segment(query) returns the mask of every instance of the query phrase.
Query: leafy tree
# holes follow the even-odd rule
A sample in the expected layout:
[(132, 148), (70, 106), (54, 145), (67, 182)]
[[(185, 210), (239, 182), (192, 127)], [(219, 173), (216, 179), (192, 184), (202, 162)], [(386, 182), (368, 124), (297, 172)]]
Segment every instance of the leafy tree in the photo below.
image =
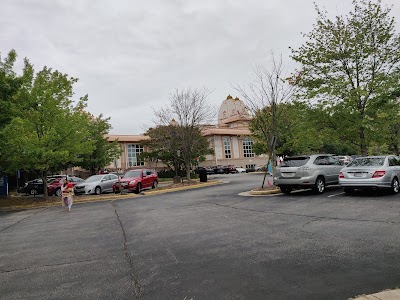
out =
[(120, 155), (122, 151), (117, 141), (109, 142), (106, 137), (111, 128), (109, 121), (109, 117), (104, 119), (101, 114), (98, 118), (88, 114), (88, 125), (87, 129), (89, 134), (88, 139), (94, 147), (92, 152), (84, 155), (80, 156), (81, 160), (78, 165), (90, 171), (92, 175), (96, 174), (98, 170), (104, 168), (104, 166), (108, 165)]
[[(142, 153), (141, 156), (146, 159), (150, 159), (163, 162), (166, 165), (175, 169), (175, 173), (178, 174), (181, 164), (185, 164), (185, 170), (187, 167), (184, 159), (181, 155), (185, 146), (180, 136), (185, 136), (184, 128), (175, 124), (173, 119), (170, 125), (162, 126), (161, 125), (154, 128), (150, 128), (145, 134), (151, 138), (145, 141), (144, 145), (148, 147), (151, 151)], [(209, 149), (209, 144), (206, 138), (201, 133), (201, 129), (196, 127), (191, 129), (192, 138), (193, 138), (192, 145), (193, 149), (191, 153), (191, 159), (190, 164), (192, 164), (196, 161), (193, 159), (197, 158), (201, 161), (205, 155), (213, 153), (213, 149)]]
[(381, 111), (387, 110), (385, 106), (379, 105), (380, 101), (386, 94), (391, 93), (398, 88), (400, 80), (399, 74), (400, 58), (400, 36), (395, 33), (394, 18), (390, 16), (390, 8), (381, 6), (381, 1), (353, 0), (353, 10), (346, 16), (338, 16), (333, 20), (329, 19), (326, 12), (322, 11), (316, 6), (317, 22), (311, 32), (305, 35), (308, 39), (299, 49), (292, 49), (292, 58), (301, 64), (301, 68), (293, 77), (293, 81), (299, 86), (304, 88), (302, 96), (313, 105), (319, 103), (330, 115), (340, 117), (343, 122), (347, 126), (347, 130), (343, 131), (344, 139), (356, 143), (361, 153), (366, 156), (368, 143), (374, 139), (376, 126), (375, 119)]
[[(215, 115), (215, 111), (211, 106), (207, 104), (207, 98), (210, 93), (207, 89), (189, 89), (176, 90), (170, 96), (170, 106), (154, 112), (157, 118), (156, 124), (165, 135), (161, 135), (164, 139), (160, 143), (171, 144), (169, 148), (172, 152), (169, 154), (177, 160), (177, 155), (186, 168), (187, 179), (190, 180), (190, 168), (194, 158), (198, 157), (202, 154), (207, 152), (208, 144), (206, 140), (201, 135), (201, 129), (206, 123), (212, 120)], [(175, 152), (175, 149), (180, 151), (179, 155)], [(160, 149), (155, 146), (154, 150)], [(172, 140), (167, 140), (164, 138), (169, 138)], [(175, 121), (171, 124), (171, 120)]]
[[(26, 59), (22, 77), (24, 81), (15, 96), (17, 108), (15, 116), (2, 130), (0, 134), (4, 137), (4, 146), (1, 150), (2, 159), (7, 172), (14, 172), (18, 169), (36, 171), (40, 173), (45, 186), (47, 186), (47, 172), (54, 170), (59, 170), (67, 166), (77, 165), (81, 160), (80, 156), (93, 152), (94, 146), (89, 137), (87, 128), (88, 120), (87, 113), (83, 110), (86, 106), (87, 97), (82, 98), (74, 104), (72, 100), (73, 92), (73, 84), (78, 80), (46, 67), (35, 75), (33, 67)], [(46, 197), (48, 191), (44, 189)]]
[(397, 93), (394, 93), (387, 98), (388, 99), (383, 99), (384, 104), (383, 104), (386, 108), (386, 110), (380, 110), (377, 114), (377, 118), (375, 119), (376, 129), (374, 130), (375, 136), (375, 144), (379, 143), (387, 145), (387, 151), (381, 153), (395, 153), (396, 155), (400, 155), (400, 95), (397, 95)]
[(20, 77), (14, 72), (13, 67), (16, 60), (17, 55), (15, 51), (11, 50), (3, 61), (0, 55), (0, 128), (4, 127), (8, 123), (10, 122), (14, 114), (14, 110), (15, 96), (19, 89), (22, 83), (22, 78)]

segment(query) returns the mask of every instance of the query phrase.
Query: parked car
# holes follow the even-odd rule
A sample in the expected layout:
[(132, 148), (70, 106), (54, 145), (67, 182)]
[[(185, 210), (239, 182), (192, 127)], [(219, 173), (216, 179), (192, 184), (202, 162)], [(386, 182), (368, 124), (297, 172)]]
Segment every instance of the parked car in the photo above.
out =
[(211, 167), (213, 170), (215, 175), (216, 174), (225, 174), (225, 171), (223, 167), (219, 165), (217, 166)]
[(210, 167), (199, 167), (197, 168), (193, 171), (197, 174), (198, 174), (203, 170), (205, 170), (207, 173), (207, 175), (214, 174), (214, 170)]
[[(52, 195), (61, 196), (61, 188), (66, 177), (58, 177), (60, 178), (55, 178), (47, 187), (48, 191), (48, 195), (51, 196)], [(68, 179), (72, 184), (74, 186), (77, 184), (84, 182), (85, 181), (81, 178), (72, 176), (67, 176)]]
[(255, 167), (256, 169), (255, 165), (253, 166), (246, 167), (246, 173), (255, 172), (256, 171)]
[(399, 193), (400, 169), (400, 157), (389, 155), (391, 156), (372, 156), (356, 158), (351, 163), (341, 170), (339, 177), (339, 185), (343, 188), (345, 193), (349, 194), (353, 193), (355, 189), (390, 189), (392, 193), (396, 194)]
[(236, 167), (233, 165), (225, 165), (227, 166), (222, 166), (222, 170), (223, 169), (225, 174), (233, 173), (237, 173)]
[(237, 173), (245, 173), (246, 171), (246, 169), (241, 167), (237, 167), (236, 169)]
[(113, 184), (118, 180), (118, 176), (114, 174), (100, 174), (91, 176), (81, 183), (76, 184), (74, 187), (74, 192), (76, 195), (83, 194), (99, 194), (113, 191)]
[[(40, 178), (39, 178), (32, 180), (28, 181), (22, 186), (18, 188), (18, 192), (21, 193), (29, 194), (31, 195), (44, 194), (43, 184), (43, 180)], [(51, 184), (52, 181), (56, 180), (56, 178), (48, 177), (47, 179), (47, 183), (50, 184)]]
[(158, 176), (155, 170), (149, 169), (134, 169), (136, 170), (131, 170), (125, 173), (120, 180), (115, 182), (112, 187), (113, 191), (115, 193), (125, 189), (131, 192), (140, 193), (143, 189), (147, 189), (156, 188), (158, 184)]
[(339, 180), (339, 172), (343, 167), (339, 161), (334, 156), (326, 154), (316, 154), (312, 155), (285, 157), (281, 163), (277, 168), (273, 176), (274, 184), (280, 188), (283, 193), (290, 193), (295, 188), (310, 188), (317, 193), (323, 193), (327, 185), (337, 184)]
[(207, 171), (207, 175), (215, 174), (214, 173), (214, 172), (213, 168), (209, 167), (205, 167), (206, 171)]
[(18, 192), (33, 195), (42, 194), (44, 193), (43, 184), (43, 180), (39, 178), (40, 179), (36, 179), (26, 182), (23, 187), (22, 185), (18, 190)]
[(347, 165), (353, 160), (351, 156), (335, 156), (343, 165)]
[(255, 171), (260, 171), (264, 172), (268, 171), (268, 164), (264, 164), (266, 165), (263, 165), (255, 167)]

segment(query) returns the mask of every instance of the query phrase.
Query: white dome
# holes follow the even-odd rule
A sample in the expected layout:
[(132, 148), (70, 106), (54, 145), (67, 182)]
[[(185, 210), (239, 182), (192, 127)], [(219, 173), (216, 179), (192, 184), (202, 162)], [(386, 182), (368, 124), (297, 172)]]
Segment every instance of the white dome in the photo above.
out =
[(233, 97), (229, 95), (226, 100), (224, 100), (220, 107), (218, 117), (218, 122), (219, 124), (223, 123), (227, 123), (233, 121), (243, 119), (248, 119), (249, 115), (246, 107), (244, 103), (238, 98), (233, 99)]

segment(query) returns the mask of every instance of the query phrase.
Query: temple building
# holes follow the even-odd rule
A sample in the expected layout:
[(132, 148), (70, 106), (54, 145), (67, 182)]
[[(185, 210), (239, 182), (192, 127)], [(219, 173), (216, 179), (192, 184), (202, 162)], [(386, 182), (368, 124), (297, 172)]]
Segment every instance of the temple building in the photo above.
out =
[[(208, 125), (203, 128), (203, 134), (207, 139), (210, 145), (210, 148), (214, 149), (214, 155), (206, 155), (206, 160), (200, 163), (200, 166), (233, 165), (237, 167), (250, 168), (261, 165), (265, 165), (268, 160), (268, 156), (264, 155), (255, 155), (253, 151), (253, 142), (249, 128), (250, 117), (244, 104), (238, 97), (234, 98), (230, 95), (221, 104), (218, 115), (218, 121), (217, 125)], [(106, 168), (112, 170), (118, 169), (123, 171), (136, 168), (144, 167), (149, 168), (162, 169), (166, 166), (159, 162), (143, 162), (138, 159), (140, 153), (147, 150), (143, 147), (142, 142), (150, 137), (142, 135), (107, 135), (109, 141), (119, 140), (117, 141), (122, 144), (123, 151), (119, 159)]]

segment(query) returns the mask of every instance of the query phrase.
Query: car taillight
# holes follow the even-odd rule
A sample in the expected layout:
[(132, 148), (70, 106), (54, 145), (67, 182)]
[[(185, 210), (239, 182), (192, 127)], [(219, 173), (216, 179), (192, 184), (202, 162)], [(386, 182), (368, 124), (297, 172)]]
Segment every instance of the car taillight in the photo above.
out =
[(341, 172), (339, 174), (339, 178), (345, 178), (344, 174)]
[(383, 177), (385, 175), (385, 171), (375, 171), (375, 172), (372, 177), (372, 178), (376, 178)]

